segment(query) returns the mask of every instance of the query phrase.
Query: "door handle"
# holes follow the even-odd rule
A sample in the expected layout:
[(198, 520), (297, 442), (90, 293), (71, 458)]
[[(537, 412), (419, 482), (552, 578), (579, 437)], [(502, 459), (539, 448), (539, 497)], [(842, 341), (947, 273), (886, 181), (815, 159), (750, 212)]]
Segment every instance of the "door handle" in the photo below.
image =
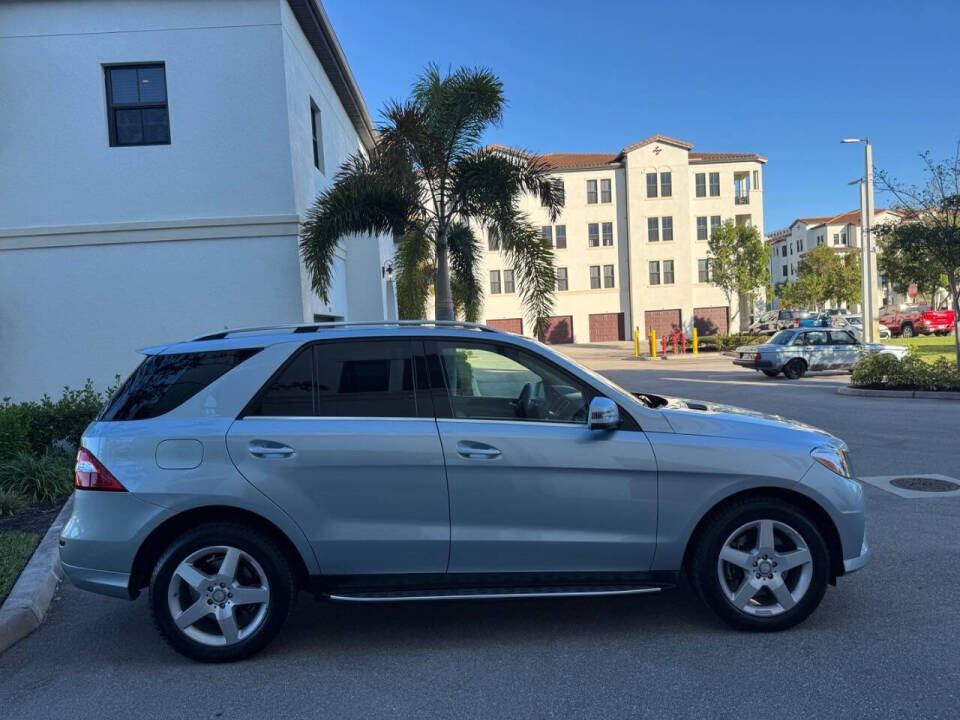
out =
[(291, 457), (295, 454), (295, 450), (284, 444), (267, 440), (254, 440), (249, 443), (248, 449), (251, 455), (266, 459), (281, 459)]
[(460, 441), (457, 445), (457, 450), (459, 455), (467, 459), (493, 459), (501, 455), (501, 451), (494, 447), (483, 443), (471, 441)]

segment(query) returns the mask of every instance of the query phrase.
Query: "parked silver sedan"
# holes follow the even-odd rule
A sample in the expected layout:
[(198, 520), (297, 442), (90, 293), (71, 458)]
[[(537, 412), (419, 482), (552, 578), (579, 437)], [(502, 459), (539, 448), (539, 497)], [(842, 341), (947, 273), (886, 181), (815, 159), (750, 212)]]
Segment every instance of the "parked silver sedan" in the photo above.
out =
[(799, 379), (809, 370), (850, 370), (864, 354), (877, 352), (891, 354), (899, 359), (905, 356), (909, 350), (905, 347), (879, 344), (864, 344), (849, 330), (825, 328), (798, 328), (781, 330), (765, 344), (742, 346), (736, 349), (733, 360), (734, 364), (760, 371), (770, 377), (776, 377), (781, 371), (787, 379)]

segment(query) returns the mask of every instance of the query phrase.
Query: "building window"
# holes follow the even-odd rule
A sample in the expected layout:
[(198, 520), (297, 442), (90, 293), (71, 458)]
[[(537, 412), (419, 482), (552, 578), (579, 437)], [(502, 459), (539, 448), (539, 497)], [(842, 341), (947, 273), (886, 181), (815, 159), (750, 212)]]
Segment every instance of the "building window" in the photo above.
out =
[(658, 187), (657, 172), (651, 172), (646, 174), (647, 194), (647, 198), (656, 198), (658, 195)]
[(599, 289), (601, 286), (600, 266), (589, 266), (590, 282), (590, 289)]
[(490, 273), (490, 294), (501, 294), (501, 280), (500, 271), (496, 270), (492, 270)]
[(660, 172), (660, 189), (662, 197), (672, 197), (672, 174), (670, 171)]
[(674, 261), (670, 260), (663, 260), (663, 284), (674, 284)]
[(760, 190), (759, 179), (759, 170), (752, 170), (753, 180), (753, 190)]
[(660, 265), (659, 261), (651, 261), (648, 263), (649, 271), (649, 285), (660, 285)]
[(838, 245), (840, 244), (839, 233), (834, 233), (833, 242), (834, 245)]
[(604, 288), (611, 288), (615, 287), (615, 278), (614, 265), (603, 265), (603, 284)]
[(541, 233), (545, 244), (549, 247), (553, 247), (553, 227), (549, 226), (541, 226)]
[(601, 195), (600, 199), (602, 203), (608, 203), (612, 202), (612, 198), (611, 179), (601, 179), (600, 184), (600, 189)]
[(673, 229), (672, 216), (666, 216), (661, 218), (662, 232), (662, 241), (673, 241)]
[(312, 99), (310, 103), (311, 109), (312, 136), (313, 150), (313, 161), (316, 168), (324, 173), (324, 162), (323, 145), (322, 122), (321, 112)]
[(109, 133), (110, 146), (132, 146), (170, 144), (169, 118), (164, 63), (138, 65), (111, 66), (105, 67)]
[(555, 247), (558, 249), (565, 249), (567, 246), (565, 225), (558, 225), (555, 229)]
[(782, 273), (785, 278), (788, 274), (788, 267), (787, 265), (783, 265), (782, 268)]
[(587, 204), (596, 204), (598, 200), (597, 191), (597, 180), (586, 180), (587, 190)]
[(803, 250), (804, 245), (804, 241), (802, 238), (797, 240), (797, 246), (798, 252)]
[(720, 172), (713, 172), (709, 174), (709, 193), (711, 197), (715, 197), (720, 196)]
[(695, 193), (696, 197), (706, 197), (706, 173), (695, 173)]
[(648, 242), (659, 242), (659, 218), (655, 217), (650, 217), (648, 220)]
[(602, 244), (605, 246), (613, 246), (613, 222), (606, 222), (602, 224)]
[(709, 263), (708, 259), (698, 259), (698, 282), (703, 283), (709, 283)]
[(847, 245), (847, 236), (845, 232), (844, 232), (842, 233), (841, 234), (841, 244), (843, 245)]
[(782, 256), (786, 258), (787, 254), (788, 249), (786, 244), (782, 246)]
[(710, 226), (711, 236), (717, 228), (721, 227), (722, 223), (721, 216), (717, 215), (718, 216), (710, 216)]
[(699, 241), (705, 241), (708, 239), (707, 216), (698, 216), (696, 219), (696, 239)]
[(600, 245), (599, 224), (597, 223), (590, 223), (588, 226), (588, 245), (591, 247), (596, 247)]
[(495, 230), (491, 228), (487, 230), (488, 246), (489, 251), (499, 251), (500, 247), (500, 240), (499, 236)]
[(556, 268), (556, 291), (564, 291), (568, 290), (568, 273), (567, 268)]
[(514, 275), (514, 271), (511, 269), (505, 269), (503, 272), (503, 289), (504, 293), (515, 293)]

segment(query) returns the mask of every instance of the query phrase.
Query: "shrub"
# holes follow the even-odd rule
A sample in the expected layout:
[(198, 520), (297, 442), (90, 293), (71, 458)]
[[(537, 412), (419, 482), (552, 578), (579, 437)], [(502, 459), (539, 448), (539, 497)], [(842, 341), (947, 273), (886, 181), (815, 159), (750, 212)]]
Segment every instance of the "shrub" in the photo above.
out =
[(934, 364), (925, 363), (917, 353), (912, 352), (900, 361), (890, 354), (873, 353), (862, 358), (853, 369), (851, 382), (853, 386), (881, 389), (897, 389), (943, 391), (955, 390), (960, 392), (960, 374), (950, 362), (940, 357)]
[[(722, 335), (699, 337), (699, 346), (701, 350), (711, 350), (724, 351), (731, 350), (743, 345), (754, 345), (763, 344), (769, 341), (771, 335), (756, 335), (743, 333), (745, 334)], [(668, 345), (671, 339), (668, 335)]]
[(27, 504), (26, 498), (19, 493), (12, 490), (0, 489), (0, 517), (12, 515), (23, 509)]
[(0, 464), (0, 489), (20, 494), (32, 502), (54, 501), (69, 494), (73, 488), (73, 462), (70, 456), (62, 451), (52, 449), (38, 456), (26, 451), (19, 452)]

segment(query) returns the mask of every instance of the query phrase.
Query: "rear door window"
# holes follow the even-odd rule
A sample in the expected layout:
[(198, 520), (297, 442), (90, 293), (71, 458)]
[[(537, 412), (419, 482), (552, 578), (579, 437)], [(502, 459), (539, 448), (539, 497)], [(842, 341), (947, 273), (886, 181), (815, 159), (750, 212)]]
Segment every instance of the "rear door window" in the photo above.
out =
[(830, 334), (832, 344), (839, 345), (856, 345), (856, 340), (849, 332), (843, 331), (831, 331)]
[(417, 417), (413, 343), (408, 340), (385, 341), (369, 341), (322, 343), (315, 346), (316, 387), (316, 415), (321, 416), (364, 417)]
[(275, 417), (292, 417), (311, 416), (315, 415), (314, 372), (313, 346), (309, 346), (297, 354), (266, 387), (255, 404), (255, 409), (248, 414), (253, 415)]
[(116, 394), (98, 419), (102, 421), (127, 421), (148, 419), (162, 415), (173, 410), (256, 353), (260, 349), (238, 349), (232, 350), (156, 355), (147, 357)]

